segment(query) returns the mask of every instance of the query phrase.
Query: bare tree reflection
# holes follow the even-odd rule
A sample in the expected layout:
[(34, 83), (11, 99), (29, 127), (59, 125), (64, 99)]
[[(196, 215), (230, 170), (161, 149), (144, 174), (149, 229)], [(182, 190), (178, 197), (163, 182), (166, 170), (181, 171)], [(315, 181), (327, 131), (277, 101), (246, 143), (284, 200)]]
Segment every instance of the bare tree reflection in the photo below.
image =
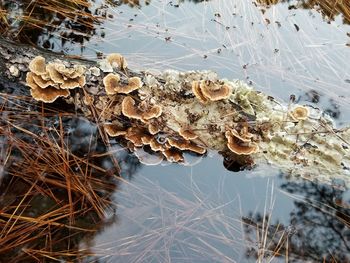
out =
[(257, 242), (259, 246), (250, 246), (247, 252), (247, 256), (261, 259), (270, 257), (285, 257), (291, 262), (307, 261), (316, 262), (350, 262), (350, 200), (345, 200), (344, 195), (344, 191), (342, 188), (329, 186), (307, 181), (299, 182), (291, 182), (293, 181), (282, 184), (281, 188), (285, 190), (295, 198), (295, 209), (290, 215), (290, 225), (284, 225), (278, 222), (271, 223), (271, 215), (253, 214), (243, 218), (245, 225), (244, 229), (248, 240), (251, 242), (256, 242), (255, 234), (260, 233), (261, 240)]

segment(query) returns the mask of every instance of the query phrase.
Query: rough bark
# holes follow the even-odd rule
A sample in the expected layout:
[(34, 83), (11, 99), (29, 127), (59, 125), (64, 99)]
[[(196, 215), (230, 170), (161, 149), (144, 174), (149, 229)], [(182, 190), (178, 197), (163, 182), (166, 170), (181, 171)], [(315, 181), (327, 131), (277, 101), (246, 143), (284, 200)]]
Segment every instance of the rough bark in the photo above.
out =
[[(350, 132), (347, 128), (340, 130), (335, 129), (332, 119), (320, 110), (305, 105), (308, 113), (307, 118), (300, 120), (293, 118), (293, 111), (298, 105), (287, 106), (271, 97), (254, 90), (243, 82), (237, 80), (231, 81), (219, 78), (215, 73), (208, 71), (199, 72), (195, 71), (188, 72), (166, 71), (159, 73), (153, 72), (112, 69), (121, 76), (121, 84), (126, 85), (131, 77), (140, 77), (143, 84), (141, 88), (129, 94), (106, 95), (103, 79), (108, 73), (101, 70), (101, 74), (92, 74), (92, 68), (105, 69), (105, 62), (88, 61), (51, 53), (41, 50), (16, 44), (0, 39), (1, 93), (30, 94), (25, 82), (29, 62), (37, 55), (45, 57), (47, 62), (59, 59), (68, 66), (79, 65), (85, 66), (86, 83), (83, 87), (71, 90), (70, 95), (65, 101), (75, 105), (85, 116), (97, 124), (105, 136), (103, 127), (108, 124), (118, 128), (122, 135), (121, 140), (127, 143), (136, 153), (143, 162), (145, 155), (155, 156), (155, 163), (172, 154), (174, 160), (187, 163), (182, 157), (185, 148), (195, 147), (218, 151), (224, 155), (228, 163), (237, 163), (240, 167), (251, 166), (255, 164), (269, 163), (281, 169), (286, 174), (300, 176), (331, 183), (333, 179), (340, 179), (349, 184), (350, 151), (348, 142), (350, 137)], [(193, 82), (203, 80), (231, 87), (232, 91), (228, 98), (203, 104), (192, 92)], [(142, 112), (156, 105), (161, 107), (163, 113), (158, 117), (147, 120), (129, 118), (122, 113), (121, 105), (125, 97), (132, 97)], [(252, 154), (235, 154), (228, 147), (228, 134), (233, 130), (239, 134), (248, 133), (249, 137), (246, 142), (234, 137), (231, 141), (241, 149), (253, 144), (259, 146), (259, 151)], [(179, 134), (180, 128), (195, 134), (196, 138), (186, 141)], [(149, 149), (151, 139), (159, 146), (159, 150)], [(150, 124), (160, 129), (154, 134), (149, 133)], [(183, 149), (175, 148), (171, 141), (185, 145)]]

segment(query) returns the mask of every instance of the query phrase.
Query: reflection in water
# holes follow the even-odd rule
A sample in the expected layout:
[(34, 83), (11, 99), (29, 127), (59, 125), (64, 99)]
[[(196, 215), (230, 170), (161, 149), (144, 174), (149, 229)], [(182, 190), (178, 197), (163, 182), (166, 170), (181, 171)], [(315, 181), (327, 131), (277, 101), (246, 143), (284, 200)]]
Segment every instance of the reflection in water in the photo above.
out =
[(248, 248), (247, 255), (262, 260), (272, 256), (277, 257), (284, 257), (288, 258), (290, 262), (295, 262), (300, 260), (314, 262), (350, 262), (350, 200), (346, 200), (343, 190), (315, 183), (304, 181), (303, 183), (299, 182), (287, 182), (281, 185), (281, 189), (287, 192), (294, 200), (295, 209), (290, 214), (290, 224), (288, 225), (278, 222), (272, 222), (268, 213), (264, 214), (259, 213), (252, 216), (243, 217), (246, 235), (249, 241), (256, 240), (257, 233), (259, 232), (261, 240), (258, 241), (262, 247), (252, 247)]
[(84, 119), (75, 117), (73, 114), (45, 108), (37, 108), (24, 98), (1, 94), (0, 142), (1, 162), (2, 171), (0, 189), (0, 262), (43, 262), (45, 258), (73, 260), (85, 257), (90, 254), (89, 250), (79, 251), (79, 244), (82, 237), (91, 238), (106, 227), (116, 221), (115, 211), (116, 207), (111, 198), (112, 194), (118, 189), (120, 178), (116, 176), (118, 167), (113, 162), (123, 162), (124, 174), (128, 171), (135, 172), (139, 163), (129, 162), (130, 154), (118, 155), (124, 159), (113, 160), (98, 136), (96, 126)]
[[(334, 1), (336, 0), (298, 0), (289, 5), (289, 9), (295, 9), (299, 8), (306, 9), (312, 9), (316, 10), (321, 13), (323, 17), (330, 21), (334, 21), (337, 15), (342, 15), (343, 19), (343, 23), (350, 24), (350, 1), (346, 0)], [(274, 5), (280, 3), (290, 3), (290, 0), (255, 0), (261, 5), (267, 6)]]
[(0, 4), (1, 11), (0, 30), (1, 35), (21, 43), (28, 43), (49, 49), (59, 51), (64, 51), (66, 42), (79, 44), (83, 47), (84, 43), (89, 40), (92, 36), (96, 34), (96, 25), (100, 24), (106, 16), (105, 10), (101, 7), (97, 8), (94, 3), (88, 0), (67, 0), (59, 1), (47, 0), (49, 1), (35, 0), (33, 1), (26, 0), (22, 1), (1, 1)]

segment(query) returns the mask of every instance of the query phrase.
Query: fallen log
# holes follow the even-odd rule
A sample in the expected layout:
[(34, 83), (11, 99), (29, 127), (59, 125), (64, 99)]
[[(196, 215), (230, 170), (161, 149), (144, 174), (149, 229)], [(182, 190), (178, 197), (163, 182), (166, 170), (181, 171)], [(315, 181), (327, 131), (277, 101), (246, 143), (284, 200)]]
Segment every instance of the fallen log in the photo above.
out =
[(144, 162), (144, 155), (153, 155), (152, 164), (156, 164), (165, 159), (171, 162), (187, 163), (182, 153), (187, 152), (198, 155), (204, 155), (209, 150), (215, 150), (224, 155), (226, 159), (239, 164), (241, 168), (250, 167), (256, 164), (268, 163), (277, 167), (285, 174), (302, 177), (329, 183), (336, 179), (341, 179), (348, 186), (350, 171), (349, 146), (350, 128), (336, 129), (333, 120), (321, 110), (308, 105), (286, 104), (256, 90), (239, 80), (220, 79), (215, 72), (207, 71), (198, 71), (180, 72), (172, 70), (157, 72), (150, 70), (135, 71), (128, 69), (126, 60), (118, 54), (114, 54), (101, 61), (89, 61), (46, 52), (46, 51), (19, 45), (0, 39), (1, 92), (20, 92), (32, 95), (34, 99), (48, 103), (63, 101), (72, 104), (83, 113), (85, 117), (95, 122), (100, 128), (104, 137), (118, 137)]

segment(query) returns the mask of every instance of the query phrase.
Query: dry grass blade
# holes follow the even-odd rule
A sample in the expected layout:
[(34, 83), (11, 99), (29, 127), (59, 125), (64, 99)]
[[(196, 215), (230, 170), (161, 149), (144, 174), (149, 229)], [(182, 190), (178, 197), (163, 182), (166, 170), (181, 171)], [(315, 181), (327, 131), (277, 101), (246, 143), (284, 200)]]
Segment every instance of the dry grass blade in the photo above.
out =
[[(56, 260), (67, 258), (88, 256), (89, 252), (79, 252), (76, 247), (81, 236), (91, 235), (97, 232), (107, 219), (106, 216), (113, 211), (114, 205), (110, 198), (117, 185), (118, 177), (111, 175), (101, 164), (100, 157), (94, 157), (94, 150), (89, 147), (87, 155), (72, 152), (63, 118), (70, 113), (61, 114), (53, 109), (40, 108), (36, 110), (25, 97), (1, 94), (0, 98), (1, 102), (0, 109), (1, 118), (0, 137), (0, 147), (2, 155), (1, 166), (5, 167), (6, 174), (0, 185), (0, 253), (7, 262), (16, 262), (47, 259)], [(90, 138), (91, 145), (96, 138)], [(104, 160), (110, 157), (104, 156)]]

